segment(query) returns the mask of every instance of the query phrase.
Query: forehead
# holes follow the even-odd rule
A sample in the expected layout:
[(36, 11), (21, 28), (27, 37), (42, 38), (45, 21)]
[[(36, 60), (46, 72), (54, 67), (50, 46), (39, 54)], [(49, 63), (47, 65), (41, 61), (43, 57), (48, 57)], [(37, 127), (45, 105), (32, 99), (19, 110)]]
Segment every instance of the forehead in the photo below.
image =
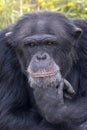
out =
[(60, 16), (62, 15), (47, 13), (49, 14), (42, 13), (38, 13), (40, 14), (28, 14), (23, 17), (23, 18), (18, 21), (17, 26), (18, 33), (21, 35), (28, 35), (41, 34), (45, 33), (46, 34), (54, 34), (58, 33), (56, 34), (61, 33), (63, 35), (65, 32), (65, 23), (66, 19), (64, 19), (64, 16)]
[(45, 34), (50, 35), (55, 35), (56, 38), (58, 42), (62, 43), (63, 42), (68, 41), (66, 40), (70, 41), (72, 40), (72, 36), (73, 28), (71, 21), (63, 15), (59, 13), (34, 13), (30, 13), (25, 15), (20, 19), (19, 19), (15, 26), (14, 26), (12, 35), (13, 39), (17, 41), (21, 41), (27, 37), (30, 37), (34, 35), (41, 35)]

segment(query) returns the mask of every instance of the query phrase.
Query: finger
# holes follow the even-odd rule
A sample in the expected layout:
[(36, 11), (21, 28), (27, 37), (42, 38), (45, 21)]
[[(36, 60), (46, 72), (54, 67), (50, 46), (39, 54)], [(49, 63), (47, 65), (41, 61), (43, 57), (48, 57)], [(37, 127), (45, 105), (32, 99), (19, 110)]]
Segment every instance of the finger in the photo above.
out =
[(66, 93), (64, 93), (64, 97), (68, 99), (72, 99), (72, 96)]
[(62, 80), (58, 88), (58, 96), (59, 102), (60, 100), (62, 104), (63, 102), (63, 90), (64, 82)]
[(69, 93), (72, 95), (75, 95), (75, 92), (73, 88), (69, 82), (65, 79), (64, 78), (64, 82), (65, 86), (64, 87), (67, 91)]

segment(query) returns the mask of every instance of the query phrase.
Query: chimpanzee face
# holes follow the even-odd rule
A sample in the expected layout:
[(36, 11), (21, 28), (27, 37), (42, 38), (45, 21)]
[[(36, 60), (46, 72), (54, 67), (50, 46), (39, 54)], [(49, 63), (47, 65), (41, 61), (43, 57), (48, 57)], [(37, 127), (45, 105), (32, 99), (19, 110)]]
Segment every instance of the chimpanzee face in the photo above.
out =
[(61, 79), (61, 78), (66, 76), (69, 72), (72, 66), (72, 64), (75, 59), (74, 60), (75, 48), (74, 50), (75, 44), (81, 32), (81, 30), (74, 26), (72, 22), (64, 16), (58, 13), (42, 12), (38, 12), (40, 13), (31, 13), (26, 15), (21, 19), (18, 21), (10, 36), (11, 42), (13, 42), (13, 44), (11, 45), (15, 46), (17, 55), (20, 63), (21, 65), (22, 71), (26, 74), (29, 81), (30, 86), (32, 87), (36, 87), (37, 86), (39, 87), (54, 86), (58, 87), (57, 86)]

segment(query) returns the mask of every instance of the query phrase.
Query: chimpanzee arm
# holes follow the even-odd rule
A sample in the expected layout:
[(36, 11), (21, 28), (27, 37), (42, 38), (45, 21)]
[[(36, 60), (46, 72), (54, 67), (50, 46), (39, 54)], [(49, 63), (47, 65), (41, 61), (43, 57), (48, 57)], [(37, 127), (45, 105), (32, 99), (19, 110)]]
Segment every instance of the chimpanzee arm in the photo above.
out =
[(45, 89), (40, 88), (34, 89), (34, 94), (36, 102), (38, 107), (42, 113), (42, 114), (46, 119), (49, 122), (54, 124), (57, 123), (66, 122), (77, 123), (79, 125), (87, 119), (87, 98), (83, 98), (79, 99), (79, 98), (75, 101), (69, 100), (71, 101), (65, 101), (63, 95), (63, 90), (61, 89), (64, 89), (60, 86), (58, 89), (58, 90), (55, 88), (49, 87)]

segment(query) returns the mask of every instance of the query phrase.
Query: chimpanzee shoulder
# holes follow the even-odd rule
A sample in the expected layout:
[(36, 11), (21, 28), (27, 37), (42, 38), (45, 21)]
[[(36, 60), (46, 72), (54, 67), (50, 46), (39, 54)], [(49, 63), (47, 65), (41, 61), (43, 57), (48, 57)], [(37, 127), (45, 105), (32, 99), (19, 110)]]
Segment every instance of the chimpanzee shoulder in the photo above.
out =
[(77, 49), (78, 59), (79, 57), (78, 62), (78, 67), (80, 67), (81, 74), (87, 79), (87, 20), (83, 19), (84, 20), (80, 19), (72, 19), (75, 25), (80, 28), (82, 29), (82, 33), (81, 36), (78, 41)]

